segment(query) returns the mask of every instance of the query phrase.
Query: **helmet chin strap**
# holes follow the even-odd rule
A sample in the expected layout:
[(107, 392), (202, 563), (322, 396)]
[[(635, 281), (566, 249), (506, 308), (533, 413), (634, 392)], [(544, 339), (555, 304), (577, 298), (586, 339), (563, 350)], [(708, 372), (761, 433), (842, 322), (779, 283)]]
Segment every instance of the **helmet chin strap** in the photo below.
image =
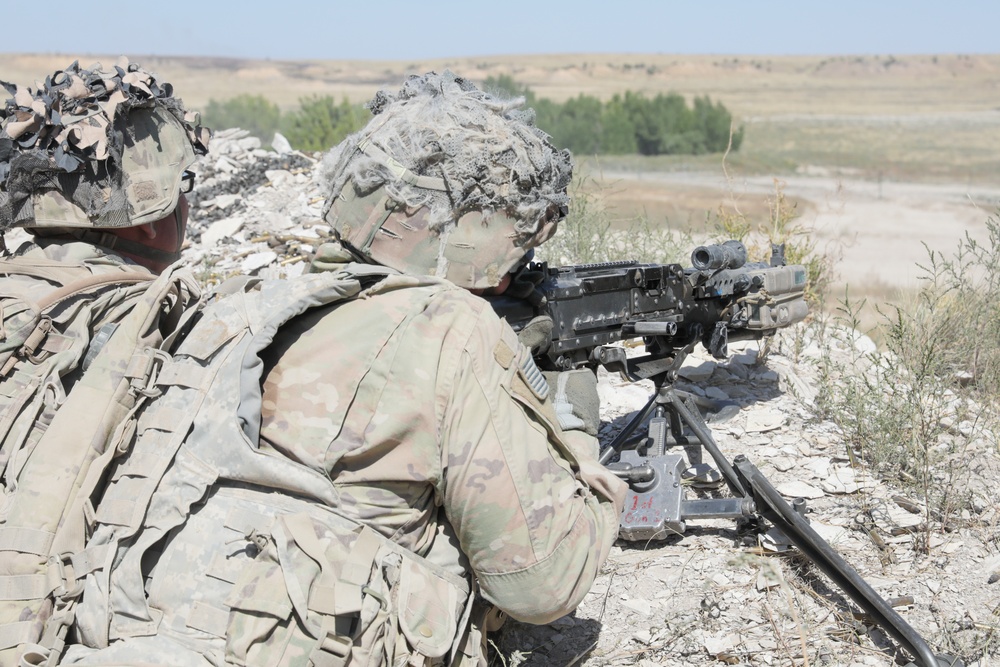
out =
[[(171, 264), (181, 258), (181, 249), (170, 251), (153, 248), (142, 243), (122, 238), (107, 229), (78, 229), (74, 228), (66, 230), (69, 235), (81, 241), (95, 245), (106, 249), (125, 253), (160, 263)], [(180, 206), (176, 206), (173, 212), (179, 244), (183, 245), (183, 222), (181, 218)]]

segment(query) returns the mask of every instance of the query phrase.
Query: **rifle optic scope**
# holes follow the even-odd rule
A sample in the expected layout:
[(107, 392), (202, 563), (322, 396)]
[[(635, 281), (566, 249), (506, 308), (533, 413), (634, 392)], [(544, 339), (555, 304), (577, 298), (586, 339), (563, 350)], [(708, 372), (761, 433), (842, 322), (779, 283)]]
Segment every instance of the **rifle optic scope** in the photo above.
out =
[(747, 257), (747, 252), (743, 243), (737, 240), (730, 240), (720, 244), (714, 244), (698, 247), (692, 252), (691, 261), (694, 268), (702, 271), (707, 270), (736, 269), (741, 267), (745, 264)]

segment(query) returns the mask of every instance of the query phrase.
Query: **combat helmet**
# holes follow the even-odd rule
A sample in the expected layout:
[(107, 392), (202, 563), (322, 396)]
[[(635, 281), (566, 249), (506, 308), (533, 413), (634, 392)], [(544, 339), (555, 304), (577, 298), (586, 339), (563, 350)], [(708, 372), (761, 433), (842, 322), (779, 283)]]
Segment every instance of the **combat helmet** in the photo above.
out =
[(504, 275), (521, 263), (526, 253), (552, 236), (559, 220), (565, 216), (569, 200), (566, 191), (573, 171), (570, 153), (553, 147), (549, 136), (534, 126), (534, 113), (522, 107), (524, 99), (504, 99), (479, 90), (471, 83), (447, 71), (410, 77), (396, 95), (381, 91), (367, 105), (374, 117), (363, 130), (347, 138), (326, 156), (320, 173), (330, 184), (323, 214), (342, 244), (358, 259), (383, 265), (408, 273), (443, 277), (464, 288), (479, 289), (498, 286)]
[(177, 207), (183, 175), (199, 155), (206, 154), (210, 131), (200, 126), (197, 114), (185, 112), (179, 100), (173, 97), (172, 87), (123, 57), (108, 71), (97, 64), (85, 70), (76, 63), (49, 76), (35, 90), (0, 82), (11, 96), (0, 113), (0, 231), (16, 226), (41, 231), (49, 227), (72, 230), (131, 227), (159, 220)]

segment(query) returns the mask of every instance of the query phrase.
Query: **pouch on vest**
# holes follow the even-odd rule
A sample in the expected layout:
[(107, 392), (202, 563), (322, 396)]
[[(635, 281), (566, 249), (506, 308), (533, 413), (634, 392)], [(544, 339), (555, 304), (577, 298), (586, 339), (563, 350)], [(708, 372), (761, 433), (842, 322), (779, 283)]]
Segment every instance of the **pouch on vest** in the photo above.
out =
[(34, 644), (60, 645), (72, 618), (72, 608), (87, 573), (103, 564), (82, 555), (92, 516), (90, 500), (103, 480), (104, 470), (129, 436), (129, 427), (166, 353), (161, 350), (200, 298), (193, 277), (169, 269), (159, 277), (124, 267), (95, 267), (11, 257), (0, 262), (0, 305), (3, 339), (0, 345), (0, 488), (0, 562), (5, 563), (0, 577), (0, 664), (8, 664), (26, 652), (36, 658), (47, 653)]
[(227, 602), (232, 610), (227, 631), (227, 661), (242, 665), (295, 663), (295, 656), (308, 656), (311, 664), (331, 667), (350, 664), (396, 664), (406, 655), (412, 665), (416, 655), (427, 664), (440, 663), (451, 648), (469, 595), (463, 582), (429, 568), (425, 562), (394, 548), (369, 528), (360, 526), (347, 535), (302, 514), (281, 517), (273, 534), (273, 540), (236, 584)]

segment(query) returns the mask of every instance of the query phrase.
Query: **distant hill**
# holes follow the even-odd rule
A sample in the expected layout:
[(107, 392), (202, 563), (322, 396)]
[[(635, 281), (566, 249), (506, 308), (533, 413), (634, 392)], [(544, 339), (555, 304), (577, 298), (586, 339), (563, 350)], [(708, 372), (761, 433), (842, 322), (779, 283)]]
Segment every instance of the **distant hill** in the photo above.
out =
[[(406, 75), (447, 68), (478, 83), (492, 75), (509, 74), (542, 96), (561, 101), (582, 93), (604, 98), (629, 89), (654, 95), (672, 90), (689, 96), (709, 94), (741, 117), (768, 117), (783, 114), (925, 114), (997, 110), (1000, 85), (1000, 55), (840, 56), (686, 56), (655, 54), (588, 54), (500, 56), (412, 61), (286, 61), (223, 58), (126, 55), (172, 82), (189, 107), (200, 108), (211, 98), (222, 99), (244, 93), (265, 95), (285, 108), (295, 108), (300, 97), (316, 94), (346, 97), (353, 102), (366, 101), (377, 89), (398, 87)], [(118, 55), (68, 54), (0, 54), (0, 79), (25, 85), (78, 59), (84, 66), (99, 61), (110, 66)]]

